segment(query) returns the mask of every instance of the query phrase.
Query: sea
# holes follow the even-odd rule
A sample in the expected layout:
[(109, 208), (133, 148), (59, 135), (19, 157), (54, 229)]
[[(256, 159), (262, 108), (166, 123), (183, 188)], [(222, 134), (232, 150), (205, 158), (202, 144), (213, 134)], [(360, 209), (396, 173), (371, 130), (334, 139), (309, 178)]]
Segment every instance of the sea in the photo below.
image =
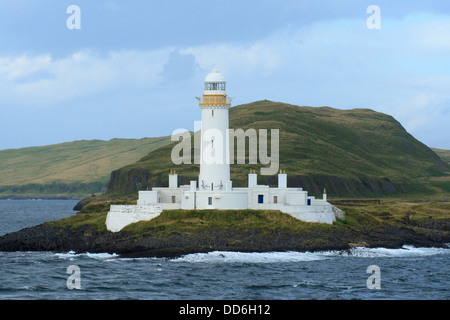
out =
[[(277, 252), (257, 253), (216, 251), (208, 253), (190, 254), (175, 258), (123, 258), (113, 253), (33, 252), (0, 252), (0, 300), (201, 300), (342, 300), (450, 300), (450, 277), (449, 272), (450, 248), (420, 248), (405, 246), (398, 249), (376, 248), (356, 248), (344, 251), (304, 252)], [(0, 200), (0, 235), (76, 214), (72, 209), (77, 200), (5, 200)]]

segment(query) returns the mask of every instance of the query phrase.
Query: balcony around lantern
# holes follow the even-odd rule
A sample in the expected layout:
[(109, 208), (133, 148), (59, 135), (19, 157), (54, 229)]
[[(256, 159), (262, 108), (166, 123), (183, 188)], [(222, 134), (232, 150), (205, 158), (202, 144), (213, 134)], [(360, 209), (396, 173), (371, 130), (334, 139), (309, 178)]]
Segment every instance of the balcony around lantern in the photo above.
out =
[(215, 105), (226, 106), (230, 106), (231, 104), (231, 98), (230, 98), (225, 95), (205, 95), (202, 97), (198, 98), (199, 100), (199, 105), (202, 106)]

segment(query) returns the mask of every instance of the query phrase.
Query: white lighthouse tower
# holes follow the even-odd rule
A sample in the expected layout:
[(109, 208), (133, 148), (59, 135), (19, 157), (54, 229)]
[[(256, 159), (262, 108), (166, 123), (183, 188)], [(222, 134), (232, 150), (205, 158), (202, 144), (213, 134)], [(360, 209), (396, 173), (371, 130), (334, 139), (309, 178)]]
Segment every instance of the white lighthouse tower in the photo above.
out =
[(230, 178), (229, 131), (229, 122), (228, 111), (231, 105), (226, 93), (226, 82), (224, 78), (215, 68), (204, 80), (204, 93), (199, 102), (202, 122), (201, 132), (200, 163), (199, 181), (191, 180), (189, 185), (178, 185), (178, 177), (174, 170), (170, 170), (168, 187), (154, 187), (150, 190), (139, 190), (137, 205), (111, 205), (106, 221), (107, 229), (113, 232), (119, 231), (128, 224), (155, 218), (164, 210), (182, 209), (187, 210), (197, 209), (226, 210), (243, 210), (247, 209), (278, 210), (303, 221), (332, 224), (338, 218), (344, 219), (346, 214), (326, 201), (326, 192), (322, 199), (316, 199), (301, 188), (287, 186), (287, 174), (283, 171), (278, 176), (278, 187), (271, 187), (267, 185), (257, 185), (257, 173), (253, 170), (248, 176), (248, 187), (233, 187)]
[(201, 143), (199, 183), (199, 190), (210, 191), (214, 191), (225, 190), (227, 183), (230, 183), (230, 174), (228, 132), (229, 125), (228, 110), (230, 107), (230, 100), (227, 96), (226, 91), (226, 81), (221, 73), (214, 69), (211, 73), (206, 76), (204, 83), (204, 92), (203, 97), (199, 99), (199, 105), (201, 109), (201, 117), (202, 121), (201, 134)]

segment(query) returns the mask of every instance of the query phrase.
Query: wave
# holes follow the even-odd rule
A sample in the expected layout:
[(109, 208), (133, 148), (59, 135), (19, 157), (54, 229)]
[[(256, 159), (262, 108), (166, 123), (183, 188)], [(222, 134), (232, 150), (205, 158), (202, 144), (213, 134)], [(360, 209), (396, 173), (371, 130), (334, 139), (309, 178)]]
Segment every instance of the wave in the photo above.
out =
[(55, 253), (56, 256), (61, 259), (73, 260), (78, 259), (87, 259), (104, 260), (113, 259), (119, 257), (117, 254), (103, 253), (81, 253), (77, 254), (73, 251), (70, 251), (66, 253)]
[(57, 258), (69, 260), (82, 259), (92, 259), (104, 261), (113, 260), (168, 260), (172, 262), (205, 263), (253, 263), (257, 264), (262, 263), (280, 263), (316, 261), (330, 259), (337, 257), (374, 258), (405, 257), (414, 257), (429, 256), (445, 254), (450, 254), (450, 243), (447, 248), (426, 247), (417, 247), (405, 245), (401, 248), (394, 249), (388, 248), (375, 248), (357, 247), (346, 250), (311, 252), (299, 252), (295, 251), (281, 252), (245, 252), (223, 251), (214, 251), (206, 253), (197, 253), (184, 255), (180, 257), (171, 259), (146, 257), (138, 258), (124, 258), (117, 254), (103, 253), (76, 253), (72, 251), (65, 253), (54, 253)]
[(198, 253), (186, 255), (170, 260), (174, 262), (205, 263), (259, 263), (300, 262), (324, 260), (336, 257), (348, 257), (371, 258), (378, 257), (382, 258), (397, 257), (412, 257), (429, 256), (443, 254), (450, 254), (449, 248), (425, 248), (409, 246), (406, 245), (399, 249), (381, 248), (373, 248), (357, 247), (347, 250), (312, 252), (297, 252), (293, 251), (287, 252), (242, 252), (220, 251), (215, 251), (207, 253)]
[(441, 254), (446, 254), (450, 253), (450, 250), (447, 248), (425, 247), (417, 247), (405, 245), (401, 248), (396, 249), (386, 248), (376, 248), (356, 247), (348, 250), (340, 251), (334, 251), (322, 252), (321, 254), (328, 256), (340, 256), (359, 257), (366, 258), (379, 257), (383, 258), (394, 257), (412, 257), (429, 256)]
[(328, 257), (309, 252), (293, 252), (295, 251), (287, 252), (243, 252), (221, 251), (215, 251), (207, 253), (200, 253), (190, 254), (170, 260), (174, 262), (187, 262), (194, 263), (199, 262), (220, 263), (224, 262), (229, 263), (265, 263), (288, 262), (292, 262), (311, 261), (328, 259)]

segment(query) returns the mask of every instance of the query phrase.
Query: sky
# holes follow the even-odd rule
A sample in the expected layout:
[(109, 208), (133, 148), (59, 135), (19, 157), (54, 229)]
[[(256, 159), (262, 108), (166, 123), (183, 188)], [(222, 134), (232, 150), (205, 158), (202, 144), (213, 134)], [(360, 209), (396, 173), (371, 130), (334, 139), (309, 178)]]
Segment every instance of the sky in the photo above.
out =
[[(194, 121), (202, 120), (196, 97), (203, 94), (203, 79), (215, 67), (227, 78), (227, 94), (233, 98), (232, 104), (237, 105), (265, 99), (303, 106), (327, 106), (340, 109), (366, 108), (392, 115), (414, 137), (430, 147), (450, 149), (450, 1), (378, 0), (244, 0), (240, 1), (192, 0), (186, 1), (118, 0), (1, 0), (0, 5), (0, 150), (53, 144), (78, 140), (157, 137), (170, 135), (178, 128), (194, 130)], [(374, 4), (380, 11), (367, 10)], [(75, 4), (80, 12), (70, 10)]]

